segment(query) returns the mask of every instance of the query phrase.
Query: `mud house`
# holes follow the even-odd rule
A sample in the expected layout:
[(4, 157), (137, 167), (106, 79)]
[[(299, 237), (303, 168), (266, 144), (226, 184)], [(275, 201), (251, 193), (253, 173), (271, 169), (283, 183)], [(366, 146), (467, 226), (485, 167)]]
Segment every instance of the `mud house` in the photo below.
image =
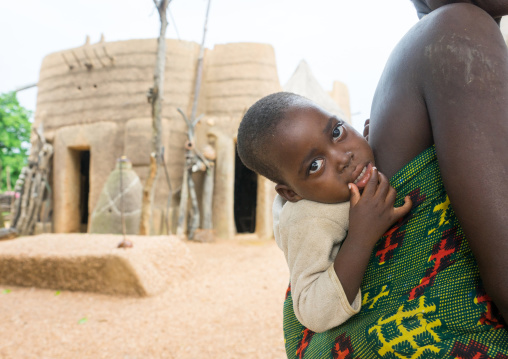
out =
[[(44, 135), (54, 147), (52, 177), (54, 231), (59, 233), (88, 231), (90, 217), (106, 180), (120, 156), (126, 155), (143, 184), (148, 174), (151, 148), (151, 108), (146, 95), (152, 85), (156, 53), (156, 39), (92, 43), (48, 55), (43, 61), (38, 84), (38, 94), (34, 125), (43, 129)], [(213, 225), (216, 235), (222, 238), (231, 238), (240, 233), (253, 233), (262, 238), (270, 238), (272, 233), (271, 206), (274, 193), (272, 183), (256, 175), (242, 165), (236, 154), (235, 145), (237, 128), (246, 109), (259, 98), (282, 89), (278, 79), (274, 51), (270, 45), (250, 43), (236, 43), (215, 46), (205, 52), (202, 83), (197, 114), (205, 115), (196, 128), (196, 148), (201, 149), (212, 144), (217, 154), (213, 198)], [(163, 142), (165, 157), (174, 194), (172, 210), (174, 216), (178, 202), (185, 158), (186, 124), (177, 109), (190, 114), (192, 104), (199, 44), (168, 39), (163, 114)], [(160, 176), (156, 188), (153, 228), (154, 234), (165, 230), (162, 225), (169, 189), (164, 176)], [(346, 90), (340, 87), (330, 94), (344, 109), (343, 114), (349, 115), (349, 101)], [(199, 197), (200, 179), (196, 174), (196, 181)]]

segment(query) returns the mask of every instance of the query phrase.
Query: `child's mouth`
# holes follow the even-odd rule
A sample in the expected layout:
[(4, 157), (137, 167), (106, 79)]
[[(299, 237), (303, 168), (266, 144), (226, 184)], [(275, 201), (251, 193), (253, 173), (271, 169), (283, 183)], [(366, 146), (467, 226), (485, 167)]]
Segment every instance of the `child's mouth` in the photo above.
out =
[(354, 183), (359, 189), (365, 187), (367, 183), (371, 176), (372, 168), (372, 164), (368, 163), (362, 170), (361, 172), (354, 181)]

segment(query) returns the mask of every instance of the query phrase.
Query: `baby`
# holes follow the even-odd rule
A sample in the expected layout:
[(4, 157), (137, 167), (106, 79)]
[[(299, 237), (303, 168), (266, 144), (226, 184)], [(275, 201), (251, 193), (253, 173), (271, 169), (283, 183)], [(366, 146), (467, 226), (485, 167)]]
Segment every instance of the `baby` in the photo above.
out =
[(360, 285), (372, 251), (377, 241), (391, 225), (408, 213), (411, 208), (411, 200), (406, 196), (404, 206), (394, 208), (396, 193), (385, 176), (378, 172), (374, 164), (374, 155), (368, 143), (352, 126), (303, 97), (292, 93), (280, 92), (264, 97), (249, 108), (239, 127), (237, 141), (238, 153), (243, 163), (252, 170), (276, 183), (275, 189), (278, 194), (273, 205), (274, 231), (276, 242), (284, 253), (289, 267), (291, 292), (296, 317), (304, 326), (315, 332), (322, 332), (339, 325), (358, 312), (361, 306), (361, 296)]

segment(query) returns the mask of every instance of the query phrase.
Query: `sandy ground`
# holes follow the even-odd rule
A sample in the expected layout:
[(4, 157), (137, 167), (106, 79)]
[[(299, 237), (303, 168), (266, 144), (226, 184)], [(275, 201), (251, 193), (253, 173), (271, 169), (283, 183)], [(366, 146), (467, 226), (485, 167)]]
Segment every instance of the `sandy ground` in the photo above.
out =
[(204, 243), (187, 243), (195, 263), (191, 273), (184, 279), (179, 279), (164, 293), (148, 298), (119, 297), (97, 294), (16, 287), (0, 285), (0, 358), (120, 358), (124, 359), (147, 358), (264, 358), (285, 358), (282, 328), (282, 305), (288, 281), (288, 270), (282, 253), (273, 241), (234, 240), (226, 242)]

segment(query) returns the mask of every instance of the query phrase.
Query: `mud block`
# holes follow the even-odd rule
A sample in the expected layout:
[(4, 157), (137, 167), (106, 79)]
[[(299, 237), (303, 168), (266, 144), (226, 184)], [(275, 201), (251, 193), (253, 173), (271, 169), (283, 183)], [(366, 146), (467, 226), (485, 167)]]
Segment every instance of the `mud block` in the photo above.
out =
[(192, 269), (193, 261), (187, 245), (175, 236), (127, 236), (128, 240), (133, 244), (133, 248), (116, 248), (124, 237), (117, 235), (66, 234), (43, 234), (37, 236), (23, 237), (8, 241), (0, 241), (0, 284), (61, 290), (84, 291), (115, 295), (144, 297), (156, 295), (168, 289), (174, 283), (185, 278)]

